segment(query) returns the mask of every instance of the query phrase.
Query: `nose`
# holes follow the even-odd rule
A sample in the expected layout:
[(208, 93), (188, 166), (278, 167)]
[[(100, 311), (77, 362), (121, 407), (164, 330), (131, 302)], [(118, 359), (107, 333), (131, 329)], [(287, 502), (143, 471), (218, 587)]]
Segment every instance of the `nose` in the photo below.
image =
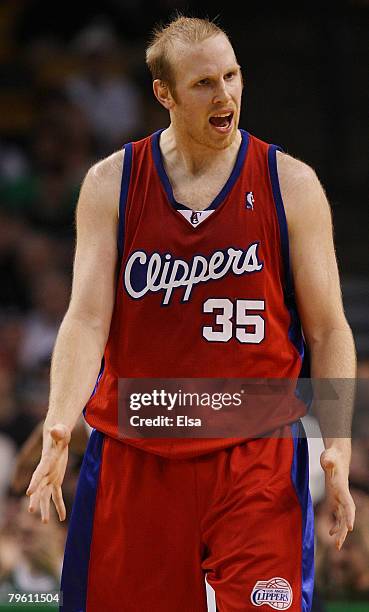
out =
[(225, 79), (221, 79), (217, 84), (216, 90), (214, 94), (213, 101), (214, 104), (219, 103), (217, 104), (221, 103), (224, 104), (225, 102), (229, 101), (231, 97), (229, 93), (227, 87), (227, 83), (223, 80)]

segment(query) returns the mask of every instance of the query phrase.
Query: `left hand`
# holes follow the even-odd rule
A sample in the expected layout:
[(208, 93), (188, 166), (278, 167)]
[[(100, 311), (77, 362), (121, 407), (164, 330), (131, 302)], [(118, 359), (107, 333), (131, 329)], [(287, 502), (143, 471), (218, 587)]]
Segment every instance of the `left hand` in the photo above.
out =
[(321, 454), (320, 463), (325, 473), (326, 495), (329, 509), (334, 518), (333, 524), (329, 532), (330, 536), (335, 536), (335, 544), (337, 549), (340, 550), (346, 538), (348, 532), (353, 530), (355, 518), (355, 505), (349, 490), (348, 479), (348, 468), (347, 463), (338, 449), (334, 448), (329, 448)]
[(62, 423), (57, 423), (51, 427), (47, 428), (44, 435), (42, 452), (40, 461), (33, 474), (29, 485), (26, 494), (30, 499), (29, 506), (29, 511), (31, 513), (40, 508), (41, 512), (41, 519), (43, 523), (48, 523), (50, 515), (50, 498), (52, 498), (59, 517), (60, 521), (64, 521), (66, 517), (66, 511), (63, 499), (62, 490), (62, 484), (65, 474), (68, 458), (68, 447), (71, 437), (71, 432), (68, 426)]

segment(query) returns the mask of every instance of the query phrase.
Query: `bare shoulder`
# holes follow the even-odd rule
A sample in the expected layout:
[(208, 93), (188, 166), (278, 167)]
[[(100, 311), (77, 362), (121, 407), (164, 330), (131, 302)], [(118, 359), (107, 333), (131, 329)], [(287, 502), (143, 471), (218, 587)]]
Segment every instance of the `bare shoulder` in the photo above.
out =
[(110, 184), (110, 181), (121, 177), (123, 161), (124, 159), (124, 150), (123, 149), (113, 153), (109, 156), (99, 161), (92, 166), (87, 174), (91, 174), (95, 180), (102, 181), (108, 181)]
[(309, 218), (325, 217), (330, 216), (330, 208), (323, 188), (314, 169), (302, 161), (284, 153), (277, 152), (277, 160), (278, 174), (282, 197), (289, 226), (299, 223), (308, 222)]
[(105, 211), (110, 210), (114, 213), (118, 213), (118, 209), (122, 172), (124, 157), (124, 150), (122, 149), (99, 161), (92, 166), (88, 171), (84, 179), (81, 192), (80, 200), (88, 200), (90, 207), (95, 206), (98, 208), (103, 207)]

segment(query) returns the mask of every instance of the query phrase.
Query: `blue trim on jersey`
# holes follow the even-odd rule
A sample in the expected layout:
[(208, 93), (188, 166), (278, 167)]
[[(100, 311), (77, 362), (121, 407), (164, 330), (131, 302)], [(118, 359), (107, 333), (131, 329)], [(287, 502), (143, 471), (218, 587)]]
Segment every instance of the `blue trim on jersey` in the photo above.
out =
[[(310, 359), (309, 352), (303, 337), (301, 325), (294, 294), (293, 283), (290, 262), (289, 246), (288, 229), (284, 206), (279, 183), (276, 151), (284, 151), (281, 147), (274, 145), (269, 145), (268, 154), (268, 162), (271, 184), (277, 215), (280, 232), (282, 258), (285, 277), (285, 286), (284, 290), (285, 302), (287, 308), (290, 316), (290, 324), (288, 332), (289, 339), (296, 348), (301, 358), (301, 363), (300, 378), (310, 378)], [(297, 383), (296, 394), (309, 408), (312, 401), (312, 388), (310, 383)]]
[(63, 595), (62, 604), (59, 611), (72, 612), (84, 612), (86, 608), (89, 562), (93, 528), (95, 504), (100, 472), (104, 434), (96, 430), (93, 430), (85, 453), (81, 469), (74, 503), (69, 526), (64, 558), (61, 582), (61, 590)]
[[(240, 130), (242, 138), (236, 161), (233, 169), (227, 181), (219, 193), (212, 202), (204, 211), (209, 210), (213, 210), (219, 207), (231, 190), (240, 174), (245, 160), (249, 141), (249, 135), (245, 130)], [(176, 201), (170, 181), (165, 170), (159, 143), (163, 128), (152, 135), (152, 149), (155, 166), (166, 193), (169, 201), (176, 210), (192, 210), (192, 209)]]
[[(300, 319), (297, 308), (294, 291), (290, 261), (290, 253), (288, 237), (288, 228), (278, 176), (277, 159), (277, 151), (283, 151), (283, 149), (275, 145), (269, 145), (268, 154), (268, 162), (270, 179), (272, 187), (274, 201), (276, 209), (281, 240), (281, 246), (283, 266), (285, 278), (284, 298), (286, 306), (290, 316), (290, 325), (288, 331), (288, 338), (296, 348), (301, 358), (301, 368), (299, 378), (310, 378), (310, 356), (302, 332)], [(304, 402), (309, 409), (313, 396), (311, 383), (307, 381), (302, 381), (297, 383), (296, 392), (296, 396)]]
[(132, 163), (132, 143), (129, 143), (124, 146), (124, 160), (122, 174), (119, 207), (118, 243), (119, 258), (121, 259), (123, 255), (125, 228), (125, 213), (131, 173)]
[(290, 324), (288, 334), (289, 339), (297, 349), (303, 363), (305, 359), (305, 344), (303, 338), (300, 320), (295, 301), (294, 297), (295, 296), (291, 295), (285, 298), (285, 302), (290, 315)]
[(287, 222), (278, 177), (276, 151), (283, 151), (281, 148), (275, 145), (270, 145), (268, 151), (268, 160), (269, 170), (272, 188), (277, 214), (280, 232), (281, 242), (281, 247), (286, 286), (285, 288), (287, 297), (291, 294), (293, 294), (293, 285), (290, 264), (288, 231)]
[[(96, 381), (95, 386), (91, 395), (89, 399), (90, 400), (95, 394), (98, 388), (99, 383), (101, 379), (105, 369), (105, 358), (103, 355), (101, 362), (100, 370)], [(84, 416), (87, 408), (86, 405), (83, 411)]]
[[(105, 357), (103, 356), (101, 363), (100, 370), (96, 381), (95, 386), (88, 401), (90, 401), (97, 391), (98, 387), (99, 384), (105, 369)], [(83, 413), (84, 417), (86, 416), (87, 406), (87, 404), (83, 409)]]
[(301, 507), (302, 515), (302, 597), (301, 608), (302, 612), (310, 612), (311, 608), (314, 588), (314, 515), (312, 502), (309, 490), (309, 469), (308, 444), (302, 423), (301, 421), (294, 423), (291, 427), (294, 447), (293, 458), (291, 469), (291, 478)]
[(281, 248), (285, 282), (284, 294), (285, 296), (285, 303), (290, 315), (290, 325), (288, 333), (288, 337), (297, 349), (302, 360), (304, 359), (304, 344), (300, 322), (294, 296), (292, 277), (290, 263), (289, 248), (288, 227), (278, 177), (276, 152), (283, 150), (275, 145), (270, 145), (268, 151), (268, 163), (273, 195), (276, 208), (277, 215), (280, 233)]

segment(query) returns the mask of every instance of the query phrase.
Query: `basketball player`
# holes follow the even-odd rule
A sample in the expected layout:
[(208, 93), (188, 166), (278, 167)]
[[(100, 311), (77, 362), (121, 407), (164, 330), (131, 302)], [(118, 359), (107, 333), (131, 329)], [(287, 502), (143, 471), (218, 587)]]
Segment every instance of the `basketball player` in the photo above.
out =
[[(90, 169), (83, 184), (77, 209), (77, 241), (71, 302), (59, 332), (52, 363), (50, 404), (44, 428), (42, 457), (29, 485), (30, 512), (40, 507), (43, 521), (48, 522), (50, 496), (62, 521), (66, 516), (61, 492), (71, 431), (86, 403), (85, 418), (94, 429), (86, 452), (68, 534), (62, 580), (63, 610), (70, 612), (205, 612), (204, 572), (214, 590), (219, 612), (283, 609), (306, 612), (311, 609), (313, 582), (313, 514), (308, 490), (307, 443), (300, 432), (299, 417), (282, 410), (273, 421), (273, 436), (252, 438), (156, 439), (120, 439), (118, 427), (118, 378), (299, 378), (305, 348), (300, 323), (310, 351), (312, 374), (315, 378), (355, 377), (355, 355), (352, 335), (344, 315), (334, 251), (329, 205), (313, 169), (238, 128), (243, 84), (240, 68), (227, 35), (216, 25), (205, 20), (180, 17), (156, 32), (146, 52), (155, 96), (170, 114), (170, 126), (139, 142), (131, 143)], [(354, 522), (354, 505), (348, 489), (350, 439), (330, 436), (321, 420), (326, 449), (320, 459), (326, 475), (327, 495), (334, 519), (331, 532), (339, 549)], [(339, 432), (350, 419), (349, 403), (335, 414)]]

